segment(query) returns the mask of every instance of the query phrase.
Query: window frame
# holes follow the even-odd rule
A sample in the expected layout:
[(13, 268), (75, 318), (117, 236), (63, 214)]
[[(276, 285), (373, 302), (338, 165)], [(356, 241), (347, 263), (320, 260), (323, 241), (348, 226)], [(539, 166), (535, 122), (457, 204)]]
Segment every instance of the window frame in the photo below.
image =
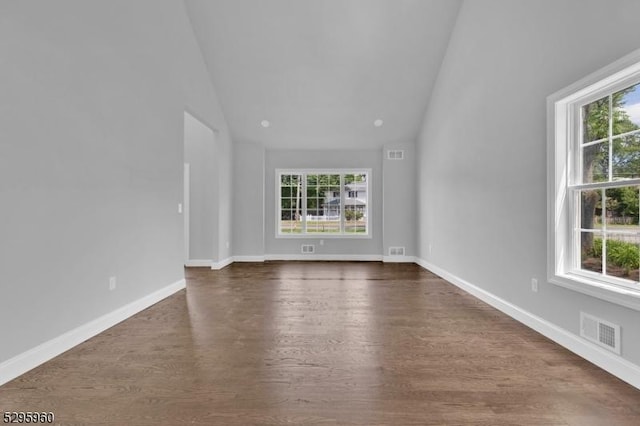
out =
[[(574, 194), (589, 184), (575, 183), (577, 175), (581, 170), (581, 166), (573, 164), (580, 158), (581, 110), (582, 106), (640, 82), (640, 49), (595, 72), (573, 84), (547, 97), (547, 278), (550, 283), (636, 310), (640, 310), (640, 285), (633, 287), (625, 280), (590, 272), (577, 267), (576, 256), (579, 244), (576, 240), (576, 224), (579, 225), (580, 207)], [(598, 183), (598, 188), (622, 186), (640, 185), (640, 179)]]
[[(293, 169), (277, 168), (275, 172), (275, 238), (284, 239), (290, 238), (295, 239), (305, 238), (336, 239), (368, 239), (372, 238), (372, 223), (371, 210), (372, 196), (371, 191), (372, 169), (368, 168), (346, 168), (324, 169)], [(306, 226), (307, 194), (307, 175), (315, 175), (327, 174), (340, 175), (340, 211), (341, 209), (340, 229), (340, 233), (306, 233)], [(344, 188), (344, 174), (367, 174), (366, 184), (367, 202), (365, 210), (366, 224), (366, 233), (347, 233), (344, 231), (345, 217), (345, 201), (347, 198), (347, 192)], [(302, 175), (302, 197), (300, 202), (302, 209), (302, 232), (298, 233), (282, 233), (280, 226), (282, 208), (281, 205), (281, 175)]]

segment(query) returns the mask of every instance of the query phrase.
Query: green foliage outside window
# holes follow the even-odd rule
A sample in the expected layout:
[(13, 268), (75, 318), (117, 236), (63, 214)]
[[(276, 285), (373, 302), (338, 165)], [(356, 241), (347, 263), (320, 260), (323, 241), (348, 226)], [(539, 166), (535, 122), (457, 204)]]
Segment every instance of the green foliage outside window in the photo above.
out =
[[(607, 263), (624, 268), (625, 274), (629, 275), (630, 271), (640, 267), (640, 250), (638, 245), (612, 239), (608, 239), (607, 242)], [(595, 257), (602, 257), (603, 250), (602, 245), (602, 239), (596, 237), (593, 241), (593, 246), (589, 254)]]
[(355, 221), (359, 220), (363, 218), (363, 212), (349, 209), (348, 208), (345, 212), (345, 216), (346, 220), (351, 221)]

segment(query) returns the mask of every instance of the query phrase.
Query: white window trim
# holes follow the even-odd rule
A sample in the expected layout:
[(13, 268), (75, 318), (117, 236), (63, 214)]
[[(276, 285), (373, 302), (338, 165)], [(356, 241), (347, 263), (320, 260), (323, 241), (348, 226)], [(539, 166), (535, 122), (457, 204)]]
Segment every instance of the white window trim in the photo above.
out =
[[(280, 168), (275, 170), (275, 237), (279, 239), (370, 239), (373, 237), (372, 232), (372, 216), (371, 212), (372, 198), (372, 168), (346, 168), (324, 169), (288, 169)], [(281, 215), (280, 206), (280, 180), (282, 174), (338, 174), (342, 175), (347, 174), (355, 174), (358, 173), (367, 173), (367, 203), (366, 207), (367, 221), (367, 233), (355, 234), (339, 233), (335, 234), (313, 233), (303, 233), (297, 234), (280, 232), (280, 219)], [(341, 201), (341, 206), (345, 206), (345, 193), (341, 185), (340, 193)], [(303, 207), (303, 212), (306, 216), (306, 203)], [(344, 227), (344, 217), (341, 217), (342, 222), (341, 227)], [(306, 182), (304, 187), (306, 189)]]
[(605, 91), (614, 92), (629, 86), (631, 81), (637, 81), (640, 76), (640, 48), (628, 55), (548, 97), (547, 102), (547, 271), (548, 282), (585, 294), (640, 311), (640, 288), (636, 289), (620, 284), (616, 284), (615, 278), (603, 280), (598, 274), (576, 273), (571, 266), (573, 237), (571, 211), (576, 209), (569, 208), (573, 202), (567, 194), (567, 187), (572, 171), (568, 169), (568, 156), (572, 154), (571, 137), (579, 123), (572, 122), (574, 114), (571, 110), (579, 103), (600, 98)]

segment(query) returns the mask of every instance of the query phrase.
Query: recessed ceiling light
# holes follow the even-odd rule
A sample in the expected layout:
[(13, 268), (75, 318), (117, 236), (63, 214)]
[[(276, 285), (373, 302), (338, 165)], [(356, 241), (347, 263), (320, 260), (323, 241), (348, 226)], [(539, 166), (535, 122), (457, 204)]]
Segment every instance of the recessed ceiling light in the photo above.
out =
[(383, 120), (381, 119), (376, 119), (373, 124), (374, 124), (375, 127), (381, 127), (383, 124)]
[(263, 120), (261, 123), (262, 127), (267, 128), (270, 126), (270, 122), (267, 120)]

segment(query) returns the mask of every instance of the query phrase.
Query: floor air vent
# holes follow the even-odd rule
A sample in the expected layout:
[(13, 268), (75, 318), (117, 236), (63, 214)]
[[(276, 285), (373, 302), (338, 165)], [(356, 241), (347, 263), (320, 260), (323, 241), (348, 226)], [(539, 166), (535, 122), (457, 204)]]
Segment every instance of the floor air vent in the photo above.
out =
[(405, 254), (405, 247), (389, 247), (389, 256), (404, 256)]
[(581, 312), (580, 317), (580, 335), (588, 340), (616, 353), (620, 355), (620, 326), (603, 320), (588, 314)]
[(301, 253), (306, 254), (310, 254), (314, 253), (315, 249), (315, 246), (313, 245), (301, 245)]

